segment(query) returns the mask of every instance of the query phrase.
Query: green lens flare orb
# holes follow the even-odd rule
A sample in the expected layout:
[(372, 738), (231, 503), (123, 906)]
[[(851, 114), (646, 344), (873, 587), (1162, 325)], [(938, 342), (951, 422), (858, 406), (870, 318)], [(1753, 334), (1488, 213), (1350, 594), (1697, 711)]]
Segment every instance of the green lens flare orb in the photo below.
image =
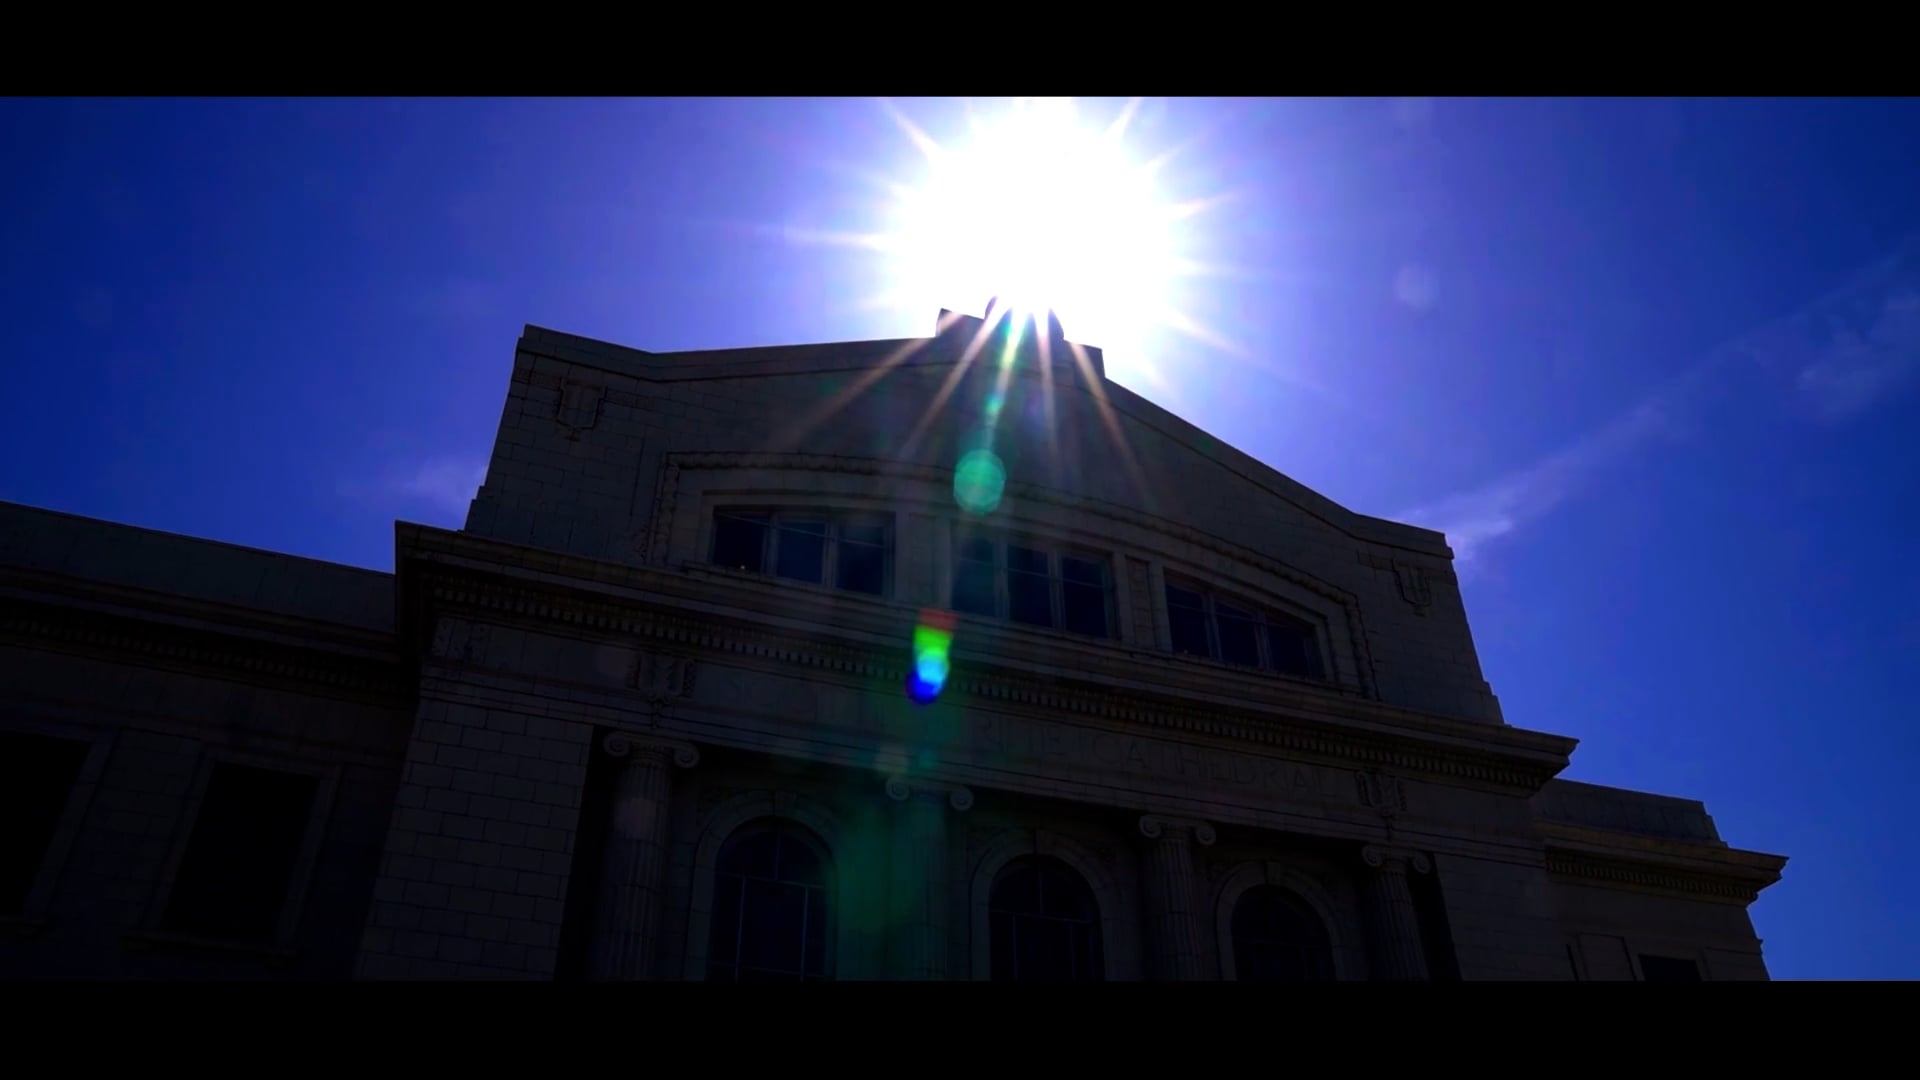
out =
[(999, 504), (1005, 489), (1006, 473), (1001, 460), (989, 449), (975, 449), (964, 455), (956, 466), (954, 478), (954, 496), (959, 506), (968, 512), (982, 515), (992, 512)]

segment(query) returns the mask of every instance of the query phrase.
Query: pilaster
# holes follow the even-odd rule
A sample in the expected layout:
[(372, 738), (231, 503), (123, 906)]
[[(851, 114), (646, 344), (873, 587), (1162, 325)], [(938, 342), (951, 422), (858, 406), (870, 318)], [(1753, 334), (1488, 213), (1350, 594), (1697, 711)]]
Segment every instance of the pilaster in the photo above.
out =
[(1193, 848), (1211, 846), (1217, 838), (1213, 827), (1203, 822), (1147, 814), (1139, 819), (1139, 831), (1145, 839), (1143, 865), (1147, 903), (1147, 919), (1154, 977), (1161, 980), (1188, 981), (1203, 978), (1203, 932), (1197, 911), (1198, 876)]
[(674, 768), (691, 768), (699, 762), (699, 750), (690, 744), (616, 732), (602, 740), (603, 751), (621, 762), (612, 803), (596, 917), (591, 973), (598, 980), (631, 980), (652, 977), (657, 950)]
[(897, 775), (888, 779), (884, 790), (897, 805), (891, 823), (891, 850), (887, 921), (887, 970), (889, 978), (909, 980), (939, 980), (946, 979), (949, 953), (948, 870), (949, 850), (948, 813), (967, 811), (973, 804), (973, 793), (964, 787), (915, 783)]
[(1365, 875), (1362, 892), (1368, 929), (1371, 966), (1376, 979), (1424, 982), (1429, 976), (1417, 915), (1408, 881), (1409, 873), (1430, 873), (1432, 864), (1424, 853), (1370, 844), (1362, 849), (1362, 859), (1372, 871)]

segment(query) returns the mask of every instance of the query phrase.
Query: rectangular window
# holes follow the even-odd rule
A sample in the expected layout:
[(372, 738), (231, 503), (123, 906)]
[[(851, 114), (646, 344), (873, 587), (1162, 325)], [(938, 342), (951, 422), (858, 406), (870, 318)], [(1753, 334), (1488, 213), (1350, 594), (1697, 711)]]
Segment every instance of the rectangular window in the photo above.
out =
[(1295, 677), (1322, 680), (1327, 678), (1317, 633), (1311, 624), (1288, 615), (1214, 597), (1203, 592), (1169, 583), (1165, 590), (1171, 645), (1175, 653), (1210, 658), (1241, 666), (1264, 668)]
[(319, 785), (315, 776), (220, 762), (213, 768), (196, 821), (180, 862), (161, 923), (164, 930), (197, 936), (251, 942), (271, 941), (287, 901)]
[(1676, 981), (1692, 982), (1703, 981), (1697, 963), (1690, 959), (1641, 954), (1640, 961), (1643, 982)]
[(822, 512), (794, 511), (768, 512), (720, 511), (715, 514), (711, 560), (717, 566), (877, 596), (885, 595), (890, 551), (890, 529), (884, 521)]
[(972, 536), (957, 539), (955, 549), (952, 606), (960, 612), (1005, 619), (1030, 626), (1063, 630), (1091, 637), (1111, 637), (1111, 590), (1106, 561), (1035, 546), (1028, 542)]
[(27, 733), (0, 733), (0, 824), (0, 903), (0, 912), (17, 913), (25, 908), (91, 747), (87, 742)]

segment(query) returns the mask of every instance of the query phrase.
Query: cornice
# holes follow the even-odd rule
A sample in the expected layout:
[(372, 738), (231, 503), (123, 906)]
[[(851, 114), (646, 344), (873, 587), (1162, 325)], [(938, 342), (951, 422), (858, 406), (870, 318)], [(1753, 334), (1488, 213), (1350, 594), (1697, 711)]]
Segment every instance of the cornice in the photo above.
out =
[[(1360, 603), (1354, 593), (1294, 567), (1215, 535), (1171, 520), (1105, 501), (1032, 484), (1008, 482), (1005, 494), (1014, 499), (1056, 506), (1078, 516), (1091, 516), (1154, 533), (1206, 550), (1268, 574), (1329, 601), (1342, 610), (1363, 694), (1378, 698), (1377, 681)], [(667, 562), (667, 536), (683, 470), (754, 470), (835, 473), (913, 480), (936, 487), (951, 486), (953, 470), (921, 464), (832, 455), (753, 452), (671, 452), (666, 454), (649, 524), (636, 553), (657, 566)]]
[(410, 693), (409, 675), (396, 658), (378, 658), (321, 641), (304, 644), (258, 636), (245, 626), (221, 626), (198, 619), (170, 619), (158, 612), (82, 606), (55, 599), (11, 598), (0, 618), (0, 639), (21, 647), (83, 653), (119, 660), (131, 658), (148, 665), (237, 678), (255, 684), (288, 684), (307, 692), (387, 703)]
[(1787, 861), (1786, 857), (1709, 844), (1620, 833), (1543, 821), (1538, 828), (1545, 840), (1548, 871), (1558, 877), (1595, 882), (1608, 886), (1682, 897), (1749, 904), (1766, 888), (1779, 881)]
[(1597, 882), (1609, 887), (1625, 888), (1693, 899), (1704, 899), (1752, 904), (1762, 890), (1778, 881), (1779, 875), (1726, 874), (1606, 858), (1549, 847), (1546, 866), (1553, 876)]
[[(1182, 701), (1146, 690), (1119, 690), (1089, 682), (963, 662), (956, 665), (946, 696), (1036, 713), (1137, 726), (1267, 749), (1276, 753), (1531, 793), (1564, 768), (1575, 740), (1504, 727), (1425, 721), (1430, 733), (1395, 726), (1385, 717), (1319, 719), (1285, 715), (1230, 703)], [(837, 635), (829, 627), (805, 630), (755, 623), (749, 616), (687, 610), (669, 599), (588, 591), (586, 581), (571, 585), (520, 578), (510, 566), (480, 568), (402, 551), (401, 574), (417, 634), (434, 613), (468, 611), (485, 618), (509, 618), (642, 642), (671, 650), (697, 650), (785, 668), (807, 668), (830, 677), (878, 685), (899, 685), (907, 674), (898, 651)], [(1378, 705), (1325, 695), (1329, 704), (1342, 701), (1378, 714), (1388, 710)], [(635, 570), (630, 578), (671, 577), (660, 571)], [(442, 533), (461, 546), (472, 538)]]

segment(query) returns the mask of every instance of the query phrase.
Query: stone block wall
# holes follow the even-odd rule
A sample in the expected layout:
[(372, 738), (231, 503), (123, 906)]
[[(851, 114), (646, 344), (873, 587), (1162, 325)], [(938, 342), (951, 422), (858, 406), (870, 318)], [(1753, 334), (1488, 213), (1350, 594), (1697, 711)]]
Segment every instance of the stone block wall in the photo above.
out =
[(588, 724), (423, 697), (386, 839), (357, 970), (367, 978), (550, 978), (554, 971), (592, 728)]
[[(949, 368), (937, 364), (943, 347), (915, 340), (678, 354), (651, 354), (531, 327), (519, 345), (487, 478), (471, 507), (466, 530), (484, 536), (613, 561), (647, 561), (666, 455), (704, 451), (836, 455), (952, 467), (957, 440), (973, 424), (986, 388), (973, 376), (941, 401)], [(1013, 482), (1071, 492), (1214, 536), (1254, 556), (1290, 566), (1354, 597), (1364, 615), (1367, 677), (1389, 703), (1464, 718), (1500, 723), (1499, 707), (1483, 678), (1444, 540), (1439, 535), (1353, 514), (1112, 383), (1091, 394), (1081, 377), (1055, 373), (1052, 411), (1018, 402), (1047, 391), (1038, 377), (1020, 377), (996, 442)], [(1129, 642), (1149, 643), (1161, 596), (1133, 588), (1137, 575), (1116, 565), (1140, 611), (1119, 612)], [(1200, 576), (1236, 572), (1234, 557), (1195, 547), (1178, 568)], [(926, 552), (901, 552), (902, 594), (920, 596), (929, 584)], [(938, 528), (905, 529), (901, 539), (925, 543)]]

